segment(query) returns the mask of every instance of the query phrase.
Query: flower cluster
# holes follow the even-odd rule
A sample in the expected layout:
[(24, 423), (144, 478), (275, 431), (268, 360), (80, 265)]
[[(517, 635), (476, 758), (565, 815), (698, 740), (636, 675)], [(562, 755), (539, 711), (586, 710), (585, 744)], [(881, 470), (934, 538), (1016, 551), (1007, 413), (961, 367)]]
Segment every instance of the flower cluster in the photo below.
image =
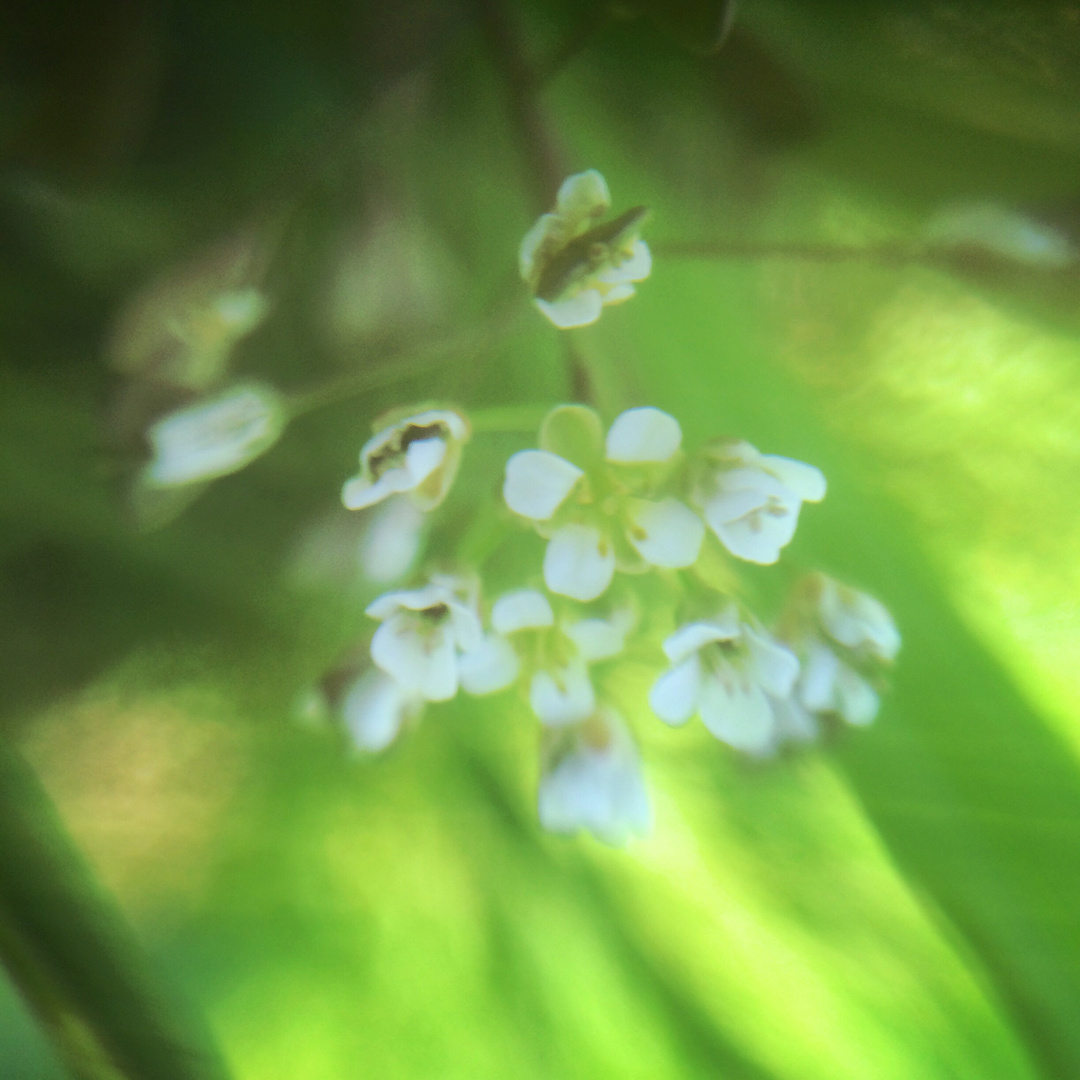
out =
[[(538, 447), (519, 450), (506, 462), (502, 492), (510, 517), (544, 540), (544, 552), (516, 584), (485, 601), (478, 568), (456, 576), (435, 574), (416, 588), (391, 591), (371, 602), (366, 613), (379, 623), (370, 641), (370, 668), (355, 675), (337, 708), (355, 744), (368, 752), (384, 748), (428, 704), (516, 688), (542, 729), (539, 819), (551, 831), (587, 830), (608, 843), (648, 829), (651, 814), (636, 742), (605, 689), (612, 684), (603, 669), (623, 656), (630, 641), (667, 659), (647, 697), (652, 713), (673, 727), (697, 715), (716, 740), (757, 759), (817, 736), (822, 718), (834, 713), (853, 724), (867, 723), (876, 711), (880, 669), (895, 657), (900, 636), (878, 601), (818, 574), (801, 581), (774, 633), (727, 591), (718, 593), (696, 567), (711, 544), (711, 562), (773, 564), (793, 538), (802, 504), (822, 500), (827, 483), (819, 470), (800, 461), (761, 453), (747, 442), (712, 442), (687, 453), (678, 420), (654, 407), (633, 408), (618, 415), (606, 429), (595, 411), (577, 403), (552, 409), (540, 427)], [(463, 414), (446, 410), (407, 410), (377, 433), (361, 452), (362, 472), (344, 487), (346, 505), (366, 506), (386, 496), (410, 493), (426, 506), (443, 500), (470, 426)], [(649, 573), (670, 602), (672, 629), (661, 641), (652, 636), (658, 612), (643, 620), (638, 580)]]
[[(596, 411), (580, 403), (552, 408), (540, 426), (537, 445), (520, 449), (507, 459), (502, 479), (502, 542), (516, 544), (512, 576), (489, 601), (480, 589), (490, 547), (457, 575), (433, 574), (416, 587), (387, 592), (369, 604), (366, 614), (378, 622), (367, 651), (371, 662), (353, 669), (335, 704), (356, 747), (370, 752), (385, 748), (428, 704), (515, 689), (540, 724), (538, 809), (541, 825), (554, 832), (588, 831), (606, 843), (619, 843), (650, 828), (651, 811), (636, 741), (616, 704), (620, 688), (610, 669), (628, 654), (656, 661), (647, 705), (660, 721), (678, 728), (697, 716), (710, 734), (736, 752), (762, 760), (792, 744), (809, 743), (834, 717), (854, 726), (868, 724), (876, 714), (885, 670), (899, 651), (900, 637), (885, 607), (869, 596), (818, 573), (800, 579), (775, 627), (771, 628), (739, 599), (739, 563), (773, 566), (794, 538), (803, 504), (821, 502), (828, 486), (820, 470), (799, 460), (763, 453), (744, 440), (716, 439), (688, 451), (677, 419), (653, 406), (626, 409), (605, 425)], [(519, 265), (540, 309), (560, 328), (583, 325), (597, 319), (603, 306), (626, 299), (651, 268), (649, 250), (636, 234), (646, 211), (637, 207), (603, 224), (611, 202), (602, 176), (592, 170), (570, 177), (560, 189), (555, 210), (542, 216), (522, 242)], [(472, 426), (461, 411), (429, 406), (404, 409), (379, 421), (361, 452), (360, 472), (341, 491), (345, 507), (359, 510), (396, 496), (426, 513), (440, 505), (454, 480)], [(535, 562), (519, 555), (535, 545)]]

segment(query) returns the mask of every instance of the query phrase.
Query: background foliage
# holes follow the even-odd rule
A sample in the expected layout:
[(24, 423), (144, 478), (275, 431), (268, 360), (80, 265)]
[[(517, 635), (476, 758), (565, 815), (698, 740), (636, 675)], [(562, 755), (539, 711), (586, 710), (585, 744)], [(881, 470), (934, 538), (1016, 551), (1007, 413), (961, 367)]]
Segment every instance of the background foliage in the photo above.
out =
[[(396, 1077), (1054, 1078), (1080, 1075), (1080, 829), (1078, 611), (1080, 347), (1076, 275), (999, 262), (942, 264), (916, 252), (928, 220), (947, 205), (986, 199), (1034, 215), (1074, 239), (1080, 135), (1080, 9), (1070, 4), (893, 0), (853, 14), (846, 3), (745, 0), (720, 50), (707, 51), (725, 6), (514, 2), (372, 4), (53, 2), (4, 6), (0, 95), (0, 589), (0, 669), (5, 737), (41, 782), (14, 757), (1, 769), (0, 909), (6, 957), (29, 956), (20, 985), (60, 1040), (48, 1043), (13, 989), (0, 989), (0, 1074), (42, 1080), (63, 1075), (56, 1044), (85, 1076)], [(721, 432), (821, 466), (831, 482), (774, 576), (817, 565), (883, 598), (906, 639), (893, 690), (875, 727), (818, 752), (751, 767), (699, 730), (669, 731), (646, 713), (644, 667), (607, 688), (637, 727), (655, 796), (656, 835), (620, 851), (542, 834), (535, 820), (536, 728), (525, 707), (504, 697), (440, 707), (382, 758), (359, 759), (335, 730), (306, 730), (295, 717), (301, 694), (367, 628), (362, 606), (377, 590), (317, 555), (350, 525), (336, 499), (374, 416), (387, 405), (439, 397), (472, 409), (543, 406), (580, 395), (584, 378), (604, 411), (647, 402), (677, 414), (691, 443)], [(116, 319), (153, 281), (207, 280), (237, 252), (250, 254), (272, 306), (268, 320), (234, 352), (234, 371), (266, 379), (311, 404), (267, 457), (213, 485), (164, 528), (138, 531), (122, 494), (133, 451), (119, 436)], [(577, 366), (513, 280), (517, 243), (563, 174), (598, 167), (621, 205), (648, 203), (656, 268), (635, 299), (579, 334)], [(495, 497), (505, 455), (533, 439), (513, 432), (476, 439), (432, 552)], [(765, 610), (780, 599), (771, 575), (750, 578)]]

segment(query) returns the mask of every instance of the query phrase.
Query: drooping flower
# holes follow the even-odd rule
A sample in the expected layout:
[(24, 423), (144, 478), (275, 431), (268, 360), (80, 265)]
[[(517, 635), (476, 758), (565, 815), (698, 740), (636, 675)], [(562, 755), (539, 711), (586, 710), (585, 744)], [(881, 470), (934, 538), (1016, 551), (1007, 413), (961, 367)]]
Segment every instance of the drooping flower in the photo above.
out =
[(818, 572), (805, 577), (796, 587), (787, 612), (781, 621), (781, 635), (801, 657), (801, 669), (794, 695), (804, 708), (817, 715), (837, 715), (850, 724), (861, 727), (874, 721), (881, 703), (875, 686), (883, 670), (896, 658), (902, 639), (888, 610), (874, 598)]
[(415, 504), (424, 511), (433, 510), (444, 499), (457, 473), (463, 447), (470, 434), (469, 422), (461, 413), (450, 409), (429, 409), (408, 415), (383, 417), (376, 421), (376, 434), (360, 449), (360, 473), (346, 482), (342, 490), (342, 501), (347, 509), (354, 510), (372, 505), (394, 494), (407, 493)]
[(239, 471), (270, 449), (279, 438), (288, 420), (280, 396), (273, 388), (262, 384), (248, 382), (170, 413), (151, 425), (146, 433), (154, 454), (139, 476), (144, 487), (155, 489), (172, 488), (211, 480)]
[(599, 318), (603, 307), (627, 300), (635, 291), (632, 283), (646, 279), (651, 271), (651, 253), (637, 233), (648, 212), (645, 207), (637, 206), (606, 222), (600, 222), (612, 204), (604, 176), (593, 169), (568, 177), (559, 188), (554, 212), (543, 214), (522, 240), (519, 252), (519, 272), (534, 294), (534, 303), (557, 327), (564, 329), (592, 324)]
[(701, 510), (707, 524), (727, 550), (740, 559), (763, 565), (777, 563), (781, 551), (794, 537), (802, 502), (820, 502), (826, 492), (825, 476), (814, 466), (776, 455), (764, 455), (747, 442), (723, 442), (706, 448), (698, 461), (691, 499)]
[(676, 419), (656, 408), (635, 408), (619, 415), (605, 437), (597, 414), (584, 406), (559, 406), (548, 415), (541, 429), (541, 449), (518, 451), (507, 462), (503, 493), (509, 509), (530, 520), (549, 541), (543, 563), (544, 582), (551, 592), (587, 602), (605, 593), (618, 566), (631, 573), (653, 567), (684, 568), (696, 562), (704, 536), (704, 526), (696, 514), (678, 499), (663, 493), (663, 485), (680, 458), (681, 431)]
[(651, 828), (652, 816), (638, 752), (633, 740), (620, 717), (610, 708), (600, 707), (577, 727), (548, 733), (545, 742), (538, 798), (539, 817), (543, 828), (556, 833), (572, 833), (584, 829), (606, 844), (621, 845), (633, 834), (646, 835)]
[(372, 508), (359, 542), (357, 551), (364, 576), (371, 582), (389, 584), (402, 579), (415, 562), (423, 542), (424, 524), (423, 512), (406, 496), (393, 496)]
[(759, 756), (774, 752), (779, 738), (777, 714), (772, 701), (789, 697), (800, 668), (795, 654), (771, 638), (765, 631), (740, 620), (733, 605), (715, 618), (686, 623), (664, 641), (663, 648), (673, 666), (658, 679), (649, 693), (649, 704), (658, 717), (674, 726), (682, 725), (697, 713), (712, 734), (735, 749)]
[(459, 664), (460, 655), (480, 648), (484, 641), (480, 620), (467, 587), (455, 579), (433, 578), (429, 584), (419, 589), (391, 592), (379, 597), (368, 606), (366, 614), (382, 621), (371, 641), (371, 657), (377, 667), (428, 702), (448, 700), (456, 695), (461, 679)]

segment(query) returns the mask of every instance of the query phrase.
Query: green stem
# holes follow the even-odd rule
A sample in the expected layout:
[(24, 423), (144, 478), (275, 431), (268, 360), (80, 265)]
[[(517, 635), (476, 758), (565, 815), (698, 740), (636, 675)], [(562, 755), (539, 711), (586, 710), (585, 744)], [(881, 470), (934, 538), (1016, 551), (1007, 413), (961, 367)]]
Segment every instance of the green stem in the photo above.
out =
[(211, 1045), (202, 1025), (170, 998), (121, 913), (100, 888), (66, 834), (37, 778), (15, 753), (0, 743), (0, 962), (77, 1080), (226, 1080), (229, 1072)]

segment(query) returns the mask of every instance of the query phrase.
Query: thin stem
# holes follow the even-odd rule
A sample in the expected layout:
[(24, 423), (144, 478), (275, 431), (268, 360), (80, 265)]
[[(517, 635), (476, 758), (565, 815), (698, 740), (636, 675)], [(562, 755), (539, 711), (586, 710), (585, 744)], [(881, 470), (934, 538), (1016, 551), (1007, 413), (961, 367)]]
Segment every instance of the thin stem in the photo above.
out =
[(651, 241), (650, 247), (654, 255), (665, 258), (720, 260), (744, 260), (777, 258), (821, 262), (863, 261), (891, 267), (896, 267), (926, 262), (926, 251), (922, 247), (900, 244), (884, 244), (873, 246), (850, 246), (819, 244), (693, 241)]
[(396, 350), (372, 358), (374, 362), (363, 369), (335, 377), (312, 389), (292, 394), (288, 402), (290, 419), (315, 410), (443, 368), (448, 362), (473, 356), (490, 347), (494, 341), (511, 331), (527, 309), (516, 301), (479, 328), (445, 338), (418, 344), (407, 350)]

